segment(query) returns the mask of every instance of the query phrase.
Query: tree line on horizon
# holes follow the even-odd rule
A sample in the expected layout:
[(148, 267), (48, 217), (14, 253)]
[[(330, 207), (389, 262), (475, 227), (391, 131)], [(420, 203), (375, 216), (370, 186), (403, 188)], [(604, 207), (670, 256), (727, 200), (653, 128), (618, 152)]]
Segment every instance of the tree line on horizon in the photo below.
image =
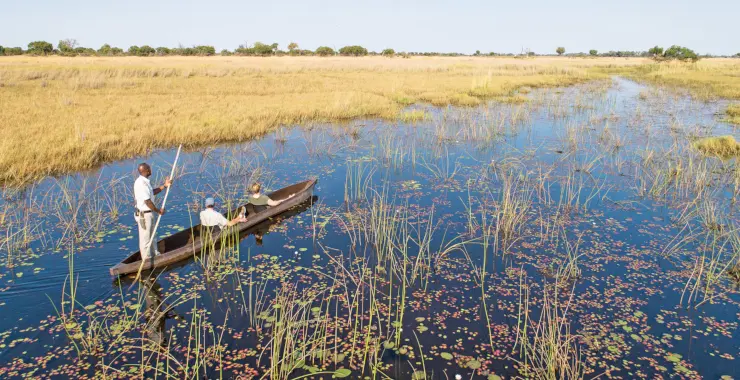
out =
[[(216, 55), (227, 56), (235, 55), (240, 56), (356, 56), (374, 55), (407, 57), (412, 56), (467, 56), (461, 53), (417, 52), (397, 52), (392, 48), (385, 49), (380, 52), (370, 51), (363, 47), (358, 45), (345, 46), (337, 50), (327, 46), (321, 46), (314, 50), (301, 49), (297, 43), (292, 42), (287, 46), (287, 50), (281, 50), (278, 43), (268, 44), (257, 42), (250, 46), (246, 44), (239, 45), (235, 50), (222, 49), (218, 54), (214, 46), (204, 45), (189, 47), (180, 46), (175, 48), (143, 46), (132, 45), (126, 50), (106, 44), (97, 49), (80, 46), (76, 40), (72, 39), (59, 40), (57, 47), (46, 41), (36, 41), (30, 42), (25, 50), (20, 47), (4, 47), (0, 44), (0, 56), (26, 55), (33, 55), (44, 56), (49, 55), (70, 56), (212, 56)], [(695, 61), (703, 57), (716, 57), (708, 54), (703, 56), (697, 55), (693, 50), (676, 45), (666, 49), (656, 46), (645, 51), (612, 51), (601, 53), (594, 49), (586, 53), (566, 53), (565, 47), (557, 47), (555, 52), (558, 56), (581, 57), (649, 57), (658, 60), (668, 60), (675, 59), (687, 61)], [(530, 51), (521, 54), (492, 52), (482, 53), (478, 50), (471, 56), (536, 56), (541, 55)], [(740, 53), (736, 53), (733, 57), (740, 58)]]

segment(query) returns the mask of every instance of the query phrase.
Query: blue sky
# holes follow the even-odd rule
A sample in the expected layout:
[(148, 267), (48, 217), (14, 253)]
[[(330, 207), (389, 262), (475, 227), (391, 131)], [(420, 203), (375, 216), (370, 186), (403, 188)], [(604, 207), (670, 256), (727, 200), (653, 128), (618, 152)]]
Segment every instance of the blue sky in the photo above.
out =
[(622, 50), (645, 50), (657, 44), (665, 47), (674, 44), (690, 47), (699, 53), (732, 54), (740, 52), (740, 33), (737, 18), (740, 13), (740, 0), (628, 0), (498, 1), (468, 0), (446, 1), (432, 0), (392, 1), (386, 0), (364, 1), (340, 0), (312, 1), (306, 0), (262, 1), (214, 0), (209, 1), (173, 0), (5, 0), (0, 9), (0, 46), (25, 46), (32, 40), (45, 40), (55, 44), (62, 38), (76, 38), (82, 46), (97, 48), (106, 43), (126, 49), (131, 45), (172, 46), (213, 45), (218, 49), (232, 49), (245, 42), (277, 42), (283, 50), (291, 40), (308, 50), (323, 45), (337, 48), (356, 43), (376, 52), (388, 47), (401, 51), (426, 51), (471, 53), (476, 50), (519, 53), (524, 47), (538, 53), (552, 53), (557, 46), (564, 46), (568, 52)]

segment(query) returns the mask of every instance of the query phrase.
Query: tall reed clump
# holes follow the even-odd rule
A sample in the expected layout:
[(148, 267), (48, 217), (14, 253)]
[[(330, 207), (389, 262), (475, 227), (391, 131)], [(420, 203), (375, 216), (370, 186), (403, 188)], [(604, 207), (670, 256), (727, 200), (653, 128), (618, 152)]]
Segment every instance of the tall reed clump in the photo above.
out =
[(577, 335), (572, 334), (568, 316), (574, 296), (574, 287), (571, 287), (564, 302), (560, 300), (558, 293), (562, 286), (560, 278), (556, 278), (554, 284), (546, 284), (543, 288), (542, 301), (539, 318), (535, 319), (531, 317), (533, 307), (530, 301), (530, 288), (522, 274), (520, 281), (520, 297), (518, 311), (517, 335), (515, 345), (518, 349), (520, 356), (518, 361), (520, 373), (527, 378), (543, 380), (576, 379), (583, 378), (586, 368), (585, 364), (581, 359)]

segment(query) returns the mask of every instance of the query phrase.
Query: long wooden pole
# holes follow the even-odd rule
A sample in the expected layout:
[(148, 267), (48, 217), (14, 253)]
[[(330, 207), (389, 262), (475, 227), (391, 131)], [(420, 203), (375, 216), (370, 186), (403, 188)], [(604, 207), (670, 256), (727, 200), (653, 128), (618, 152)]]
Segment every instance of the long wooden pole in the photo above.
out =
[[(160, 214), (157, 219), (148, 244), (147, 245), (148, 249), (151, 250), (151, 246), (157, 231), (162, 215)], [(169, 178), (173, 179), (179, 157), (181, 150), (182, 146), (181, 144), (178, 148), (176, 155)], [(142, 252), (140, 252), (141, 262), (135, 281), (139, 279), (145, 261)], [(165, 196), (161, 205), (160, 210), (165, 208), (171, 186), (166, 188)]]

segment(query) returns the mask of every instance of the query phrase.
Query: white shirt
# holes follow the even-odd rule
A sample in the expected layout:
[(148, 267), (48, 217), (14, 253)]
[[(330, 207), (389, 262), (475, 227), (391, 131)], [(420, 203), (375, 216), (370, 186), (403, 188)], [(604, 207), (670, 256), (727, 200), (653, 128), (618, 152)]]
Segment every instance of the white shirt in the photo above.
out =
[(134, 194), (136, 206), (140, 211), (150, 211), (151, 209), (146, 205), (145, 200), (151, 200), (153, 196), (153, 190), (149, 179), (143, 176), (139, 176), (136, 180), (134, 186)]
[(211, 207), (207, 207), (206, 209), (200, 212), (200, 221), (202, 226), (212, 227), (213, 226), (218, 226), (222, 229), (228, 224), (228, 220), (220, 213), (216, 211)]

